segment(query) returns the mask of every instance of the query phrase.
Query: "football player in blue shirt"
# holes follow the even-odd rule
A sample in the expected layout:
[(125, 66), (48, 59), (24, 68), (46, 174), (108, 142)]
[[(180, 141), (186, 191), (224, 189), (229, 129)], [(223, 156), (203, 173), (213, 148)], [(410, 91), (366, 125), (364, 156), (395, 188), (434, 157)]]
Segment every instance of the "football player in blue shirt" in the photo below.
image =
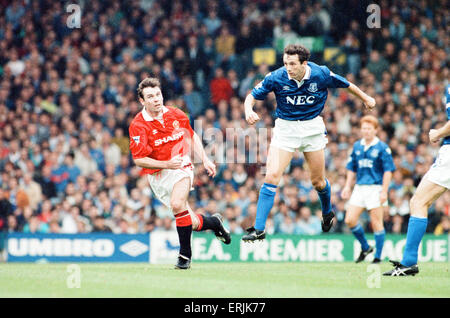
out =
[[(373, 252), (373, 247), (369, 245), (366, 239), (362, 225), (358, 222), (361, 214), (366, 208), (369, 212), (372, 228), (375, 238), (376, 252), (374, 258), (373, 263), (380, 263), (382, 250), (384, 244), (385, 232), (383, 222), (384, 207), (388, 205), (387, 199), (388, 195), (388, 188), (392, 178), (392, 172), (395, 171), (395, 167), (390, 148), (376, 136), (377, 131), (379, 124), (377, 118), (371, 115), (366, 115), (360, 120), (362, 139), (355, 142), (354, 146), (347, 164), (347, 176), (345, 185), (341, 194), (343, 199), (350, 199), (345, 218), (345, 222), (361, 245), (361, 252), (356, 262), (358, 263), (363, 261), (367, 255)], [(352, 193), (351, 189), (356, 178), (356, 184)]]
[(331, 208), (331, 187), (325, 176), (325, 162), (324, 149), (327, 142), (325, 123), (320, 115), (325, 105), (328, 93), (328, 88), (347, 88), (349, 92), (360, 98), (368, 109), (374, 109), (376, 100), (363, 92), (355, 85), (349, 82), (344, 78), (331, 72), (326, 66), (321, 66), (308, 61), (310, 57), (310, 51), (301, 45), (291, 44), (285, 47), (283, 57), (284, 66), (266, 75), (263, 81), (256, 86), (246, 98), (244, 103), (246, 120), (251, 126), (261, 119), (253, 109), (256, 100), (263, 100), (269, 92), (274, 92), (277, 103), (275, 126), (267, 158), (265, 179), (260, 191), (257, 206), (257, 213), (254, 227), (247, 229), (247, 234), (242, 237), (245, 242), (265, 239), (265, 224), (273, 204), (278, 184), (284, 171), (289, 164), (296, 150), (302, 151), (310, 171), (312, 184), (318, 193), (322, 209), (322, 230), (327, 233), (332, 226), (334, 215)]
[(446, 88), (446, 103), (447, 123), (442, 127), (438, 129), (430, 129), (429, 134), (430, 142), (437, 143), (443, 137), (443, 142), (436, 159), (434, 163), (429, 170), (423, 177), (410, 201), (410, 217), (408, 225), (406, 244), (404, 250), (402, 262), (391, 261), (395, 268), (382, 274), (386, 276), (407, 276), (419, 273), (417, 262), (418, 260), (418, 252), (419, 246), (428, 225), (428, 210), (432, 203), (438, 199), (444, 192), (450, 189), (450, 83)]

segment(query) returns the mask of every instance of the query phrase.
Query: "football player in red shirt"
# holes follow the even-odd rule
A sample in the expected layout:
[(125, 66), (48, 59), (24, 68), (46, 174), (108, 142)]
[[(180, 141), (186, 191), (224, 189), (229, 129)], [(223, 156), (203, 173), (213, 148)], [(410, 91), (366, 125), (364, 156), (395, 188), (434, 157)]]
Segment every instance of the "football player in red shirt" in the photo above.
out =
[(216, 173), (215, 165), (206, 155), (201, 140), (191, 127), (188, 118), (184, 112), (174, 107), (164, 107), (160, 83), (157, 78), (146, 78), (139, 85), (137, 90), (139, 101), (143, 106), (142, 111), (138, 113), (132, 121), (129, 128), (130, 142), (130, 148), (134, 162), (138, 166), (143, 168), (142, 172), (146, 174), (150, 185), (155, 195), (159, 200), (173, 211), (180, 243), (180, 253), (175, 268), (182, 269), (189, 269), (191, 261), (191, 236), (192, 230), (196, 231), (213, 230), (218, 239), (229, 245), (231, 240), (229, 232), (223, 227), (221, 215), (217, 213), (210, 217), (194, 213), (188, 203), (188, 196), (193, 184), (193, 165), (190, 158), (190, 150), (192, 144), (194, 153), (201, 158), (204, 166), (209, 176), (214, 177)]

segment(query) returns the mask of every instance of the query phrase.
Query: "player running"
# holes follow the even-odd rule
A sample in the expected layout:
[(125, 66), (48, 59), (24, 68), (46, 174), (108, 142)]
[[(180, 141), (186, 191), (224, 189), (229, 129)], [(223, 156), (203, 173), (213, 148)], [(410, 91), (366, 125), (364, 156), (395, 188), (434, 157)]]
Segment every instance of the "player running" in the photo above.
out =
[(327, 98), (329, 88), (348, 88), (349, 92), (359, 97), (367, 108), (371, 109), (375, 108), (375, 100), (344, 78), (331, 72), (326, 66), (320, 66), (309, 61), (310, 53), (304, 46), (291, 44), (285, 47), (283, 57), (284, 66), (266, 75), (263, 81), (257, 85), (247, 97), (244, 104), (246, 120), (251, 126), (261, 118), (252, 110), (256, 100), (263, 100), (269, 92), (274, 91), (277, 103), (276, 117), (272, 140), (269, 148), (266, 167), (267, 171), (263, 184), (260, 190), (257, 206), (257, 213), (254, 227), (247, 229), (248, 234), (243, 236), (241, 240), (248, 241), (261, 240), (265, 238), (265, 226), (267, 218), (273, 205), (278, 184), (284, 171), (292, 159), (294, 151), (298, 150), (303, 152), (311, 174), (311, 181), (319, 196), (322, 209), (322, 230), (327, 233), (332, 226), (334, 215), (331, 208), (331, 187), (325, 176), (325, 166), (324, 149), (327, 143), (326, 130), (321, 114)]
[(404, 250), (403, 258), (401, 262), (395, 261), (391, 261), (395, 268), (382, 274), (386, 276), (407, 276), (419, 273), (419, 269), (417, 263), (419, 246), (428, 225), (428, 210), (432, 203), (438, 199), (446, 190), (450, 189), (450, 83), (446, 88), (446, 101), (447, 123), (442, 127), (438, 129), (430, 129), (429, 134), (430, 142), (434, 143), (443, 138), (443, 143), (439, 151), (438, 156), (429, 170), (423, 177), (410, 201), (410, 217), (408, 225), (406, 244)]
[(175, 107), (167, 107), (163, 105), (163, 97), (159, 80), (155, 78), (146, 78), (139, 85), (137, 90), (139, 101), (143, 106), (142, 111), (137, 114), (129, 126), (130, 148), (135, 164), (143, 168), (143, 173), (147, 175), (149, 183), (156, 197), (164, 204), (171, 209), (175, 217), (180, 246), (178, 261), (174, 268), (183, 269), (189, 269), (191, 261), (191, 238), (192, 230), (197, 231), (212, 230), (218, 238), (226, 244), (232, 242), (229, 233), (223, 226), (221, 216), (217, 213), (210, 217), (194, 213), (187, 202), (189, 193), (192, 187), (194, 175), (193, 166), (189, 154), (190, 141), (193, 140), (193, 152), (200, 157), (209, 176), (213, 177), (217, 174), (214, 163), (207, 157), (200, 139), (190, 126), (188, 118), (185, 113)]
[[(388, 205), (388, 189), (395, 167), (390, 148), (376, 136), (377, 130), (379, 125), (377, 118), (371, 115), (366, 115), (360, 120), (361, 126), (362, 139), (355, 142), (353, 149), (347, 164), (347, 176), (345, 185), (341, 194), (343, 199), (350, 199), (345, 218), (345, 222), (361, 245), (361, 252), (355, 263), (362, 262), (368, 254), (372, 253), (374, 249), (368, 243), (365, 237), (363, 227), (358, 222), (361, 214), (366, 208), (369, 212), (372, 228), (375, 238), (376, 252), (372, 263), (379, 263), (381, 260), (381, 255), (385, 237), (385, 233), (383, 221), (384, 207)], [(356, 178), (356, 184), (352, 193), (351, 189)]]

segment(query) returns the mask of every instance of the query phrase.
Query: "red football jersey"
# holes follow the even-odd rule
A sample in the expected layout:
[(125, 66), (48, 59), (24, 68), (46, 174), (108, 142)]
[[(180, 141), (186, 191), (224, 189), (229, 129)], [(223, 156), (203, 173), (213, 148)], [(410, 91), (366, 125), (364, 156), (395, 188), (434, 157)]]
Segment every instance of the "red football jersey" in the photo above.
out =
[[(149, 157), (156, 160), (166, 161), (178, 155), (184, 156), (189, 153), (189, 148), (194, 132), (189, 122), (189, 119), (185, 113), (179, 109), (174, 107), (164, 107), (163, 108), (162, 118), (152, 118), (145, 109), (138, 113), (132, 121), (129, 127), (130, 147), (131, 152), (134, 159)], [(152, 174), (162, 169), (151, 169), (143, 168), (142, 174)]]

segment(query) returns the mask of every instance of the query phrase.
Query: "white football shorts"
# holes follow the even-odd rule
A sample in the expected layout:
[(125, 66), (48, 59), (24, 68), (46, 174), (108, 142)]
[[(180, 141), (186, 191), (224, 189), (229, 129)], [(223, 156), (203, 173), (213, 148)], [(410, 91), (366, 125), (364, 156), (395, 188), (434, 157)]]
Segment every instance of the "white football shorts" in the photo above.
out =
[(443, 145), (439, 150), (438, 156), (433, 164), (423, 178), (425, 178), (430, 181), (434, 183), (444, 187), (450, 190), (450, 145)]
[(366, 209), (370, 211), (371, 210), (378, 207), (383, 206), (383, 207), (388, 206), (388, 200), (386, 200), (382, 206), (380, 203), (380, 194), (382, 190), (382, 185), (360, 185), (356, 184), (353, 191), (349, 201), (350, 205), (361, 207)]
[(326, 128), (322, 117), (319, 116), (310, 120), (298, 121), (290, 121), (279, 118), (275, 119), (275, 126), (273, 130), (273, 134), (271, 144), (276, 147), (291, 152), (295, 152), (295, 150), (299, 150), (301, 152), (311, 152), (324, 149), (329, 140), (326, 136)]
[(170, 204), (171, 200), (172, 191), (175, 184), (182, 179), (187, 177), (191, 178), (190, 179), (191, 192), (193, 190), (194, 172), (193, 165), (188, 155), (183, 157), (182, 169), (163, 169), (160, 171), (153, 174), (148, 174), (147, 176), (150, 186), (158, 200), (160, 200), (163, 204), (169, 208), (171, 208)]

